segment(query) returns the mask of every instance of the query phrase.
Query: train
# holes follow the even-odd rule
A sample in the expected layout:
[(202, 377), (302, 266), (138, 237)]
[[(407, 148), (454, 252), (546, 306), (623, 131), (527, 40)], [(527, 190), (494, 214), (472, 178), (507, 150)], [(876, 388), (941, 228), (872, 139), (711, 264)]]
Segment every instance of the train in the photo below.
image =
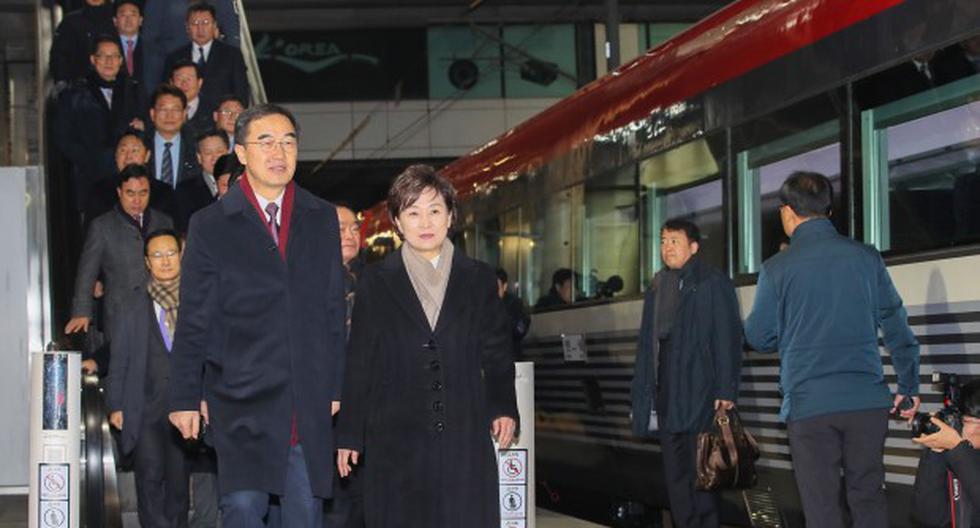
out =
[[(930, 382), (932, 372), (953, 372), (968, 380), (980, 369), (980, 260), (980, 26), (980, 3), (970, 0), (739, 0), (583, 88), (503, 135), (440, 170), (457, 188), (456, 239), (469, 255), (507, 270), (516, 293), (530, 305), (548, 290), (555, 269), (572, 269), (576, 280), (574, 303), (534, 312), (522, 354), (535, 364), (538, 505), (624, 526), (657, 526), (657, 512), (667, 507), (657, 440), (635, 438), (630, 431), (630, 390), (644, 288), (660, 266), (659, 229), (669, 217), (694, 220), (702, 230), (701, 258), (731, 274), (744, 318), (750, 310), (760, 264), (785, 244), (778, 218), (778, 188), (793, 170), (819, 171), (831, 178), (836, 195), (832, 221), (841, 233), (879, 248), (908, 311), (909, 322), (920, 342), (922, 410), (935, 411), (942, 405), (941, 391)], [(744, 526), (803, 526), (784, 423), (779, 422), (779, 357), (745, 351), (738, 403), (745, 425), (760, 443), (759, 484), (745, 493), (726, 492), (722, 512), (724, 524)], [(904, 422), (894, 421), (885, 448), (886, 483), (892, 527), (913, 526), (910, 501), (919, 453)], [(393, 248), (391, 227), (382, 204), (366, 212), (364, 230), (376, 254)], [(881, 349), (886, 376), (894, 390), (895, 377), (887, 350)]]

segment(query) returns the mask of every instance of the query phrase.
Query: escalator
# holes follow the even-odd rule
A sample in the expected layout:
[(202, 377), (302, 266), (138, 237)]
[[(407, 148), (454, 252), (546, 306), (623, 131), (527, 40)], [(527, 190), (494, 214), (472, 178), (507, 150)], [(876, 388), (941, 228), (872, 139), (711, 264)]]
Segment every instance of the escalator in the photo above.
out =
[[(43, 321), (44, 330), (38, 342), (47, 343), (52, 335), (58, 335), (69, 317), (74, 278), (84, 233), (78, 216), (74, 214), (68, 182), (68, 168), (62, 156), (51, 145), (51, 119), (55, 105), (55, 88), (50, 78), (47, 63), (53, 32), (62, 18), (61, 8), (50, 2), (36, 2), (34, 10), (36, 26), (35, 74), (31, 84), (36, 88), (36, 98), (32, 116), (36, 117), (35, 155), (32, 161), (42, 166), (43, 188), (37, 193), (44, 198), (47, 225), (46, 262), (50, 270), (44, 277), (46, 292), (40, 302), (46, 305), (50, 316)], [(109, 424), (103, 384), (97, 376), (83, 376), (81, 385), (80, 494), (81, 498), (80, 526), (96, 528), (122, 528), (125, 518), (127, 526), (135, 515), (135, 504), (131, 474), (119, 472), (119, 458), (113, 431)], [(233, 0), (241, 28), (241, 50), (247, 66), (251, 96), (254, 103), (266, 103), (266, 96), (241, 0)], [(6, 113), (0, 111), (0, 121), (9, 120)]]
[(87, 527), (122, 528), (122, 516), (116, 464), (116, 449), (108, 420), (108, 409), (106, 408), (102, 385), (97, 376), (83, 376), (81, 402), (82, 415), (81, 448), (81, 496), (85, 498), (81, 505), (81, 515), (82, 525)]

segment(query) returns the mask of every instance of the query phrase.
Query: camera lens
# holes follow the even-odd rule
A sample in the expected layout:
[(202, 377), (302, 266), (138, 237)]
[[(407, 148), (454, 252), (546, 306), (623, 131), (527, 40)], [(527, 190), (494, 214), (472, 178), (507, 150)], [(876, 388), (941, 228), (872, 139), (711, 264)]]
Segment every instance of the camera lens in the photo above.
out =
[(911, 422), (912, 437), (919, 437), (935, 433), (939, 431), (939, 427), (932, 423), (930, 414), (920, 412), (915, 414)]

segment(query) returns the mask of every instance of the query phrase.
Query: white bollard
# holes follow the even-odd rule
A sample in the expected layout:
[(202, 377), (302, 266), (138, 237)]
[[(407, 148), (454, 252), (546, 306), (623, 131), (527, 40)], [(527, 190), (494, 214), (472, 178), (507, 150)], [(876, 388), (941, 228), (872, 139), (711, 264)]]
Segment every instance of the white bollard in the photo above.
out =
[(535, 474), (534, 457), (535, 434), (534, 393), (534, 362), (519, 362), (514, 364), (516, 369), (515, 384), (518, 410), (520, 414), (520, 434), (515, 444), (509, 449), (500, 451), (498, 459), (498, 471), (500, 486), (501, 528), (535, 528), (536, 524)]
[(80, 469), (81, 365), (79, 352), (35, 352), (31, 354), (30, 454), (29, 528), (76, 528), (80, 526)]

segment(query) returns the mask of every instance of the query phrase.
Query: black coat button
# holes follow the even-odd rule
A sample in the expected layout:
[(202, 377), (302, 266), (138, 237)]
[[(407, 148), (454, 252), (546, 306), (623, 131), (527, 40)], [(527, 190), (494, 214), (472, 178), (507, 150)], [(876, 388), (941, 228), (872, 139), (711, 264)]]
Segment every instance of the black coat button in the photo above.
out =
[(432, 407), (433, 411), (437, 412), (441, 412), (444, 408), (444, 404), (440, 401), (437, 401), (433, 402)]
[(433, 339), (428, 341), (428, 342), (422, 345), (423, 348), (431, 351), (437, 349), (437, 346)]
[(437, 360), (432, 360), (428, 365), (429, 370), (435, 372), (435, 371), (439, 371), (441, 367), (441, 363)]
[(433, 391), (440, 392), (443, 388), (443, 384), (439, 381), (434, 381), (431, 386)]
[(434, 429), (438, 432), (443, 432), (445, 429), (445, 425), (443, 422), (439, 421), (434, 424)]

